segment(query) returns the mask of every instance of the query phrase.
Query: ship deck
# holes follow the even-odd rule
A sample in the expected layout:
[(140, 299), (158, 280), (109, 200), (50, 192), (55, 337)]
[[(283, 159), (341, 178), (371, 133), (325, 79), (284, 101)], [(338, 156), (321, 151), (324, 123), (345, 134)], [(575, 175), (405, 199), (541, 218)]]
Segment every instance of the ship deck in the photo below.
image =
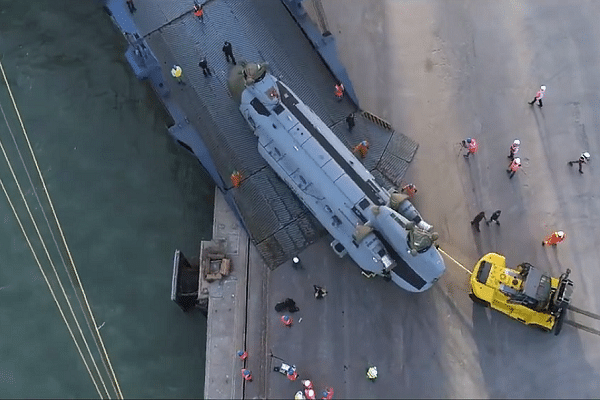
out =
[[(345, 119), (348, 114), (357, 110), (356, 105), (346, 97), (339, 103), (332, 92), (336, 79), (282, 2), (278, 0), (245, 1), (213, 0), (206, 2), (203, 22), (193, 15), (190, 2), (155, 0), (136, 3), (137, 10), (133, 18), (139, 34), (145, 41), (158, 61), (168, 90), (163, 97), (168, 109), (171, 102), (181, 108), (181, 113), (171, 111), (177, 128), (190, 124), (188, 129), (170, 129), (177, 140), (186, 144), (195, 154), (194, 132), (202, 140), (220, 178), (217, 182), (236, 209), (253, 242), (267, 265), (274, 268), (297, 254), (326, 233), (319, 223), (285, 184), (276, 175), (258, 153), (257, 140), (243, 118), (227, 87), (227, 80), (230, 68), (221, 49), (225, 40), (232, 43), (236, 60), (268, 62), (272, 73), (284, 82), (327, 124), (346, 146), (351, 148), (363, 140), (369, 140), (370, 149), (363, 162), (383, 187), (399, 184), (418, 145), (405, 135), (375, 123), (357, 113), (356, 125), (352, 131), (348, 130)], [(185, 85), (178, 85), (170, 78), (170, 69), (175, 62), (182, 67)], [(205, 56), (213, 76), (205, 77), (197, 64)], [(239, 187), (233, 188), (230, 176), (235, 170), (241, 172), (243, 179)], [(203, 164), (203, 154), (196, 154)]]

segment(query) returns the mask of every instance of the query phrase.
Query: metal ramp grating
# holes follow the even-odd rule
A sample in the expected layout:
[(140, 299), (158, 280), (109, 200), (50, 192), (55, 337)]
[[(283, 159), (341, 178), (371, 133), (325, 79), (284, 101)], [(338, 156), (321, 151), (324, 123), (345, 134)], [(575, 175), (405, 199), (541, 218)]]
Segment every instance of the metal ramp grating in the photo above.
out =
[(418, 143), (403, 134), (395, 131), (386, 149), (386, 153), (391, 154), (407, 162), (411, 162), (418, 147)]
[[(369, 153), (363, 161), (379, 181), (396, 180), (402, 177), (416, 148), (409, 143), (395, 142), (396, 135), (357, 115), (356, 126), (352, 132), (347, 130), (345, 118), (355, 108), (348, 100), (337, 102), (333, 95), (334, 78), (281, 2), (277, 0), (213, 0), (206, 2), (204, 21), (199, 21), (192, 13), (192, 1), (167, 0), (136, 2), (138, 11), (134, 17), (140, 24), (140, 31), (144, 34), (152, 32), (146, 39), (160, 60), (164, 76), (170, 79), (170, 64), (176, 61), (183, 69), (185, 87), (171, 86), (172, 91), (185, 100), (181, 107), (202, 137), (225, 184), (231, 192), (251, 237), (265, 261), (273, 269), (324, 235), (326, 231), (295, 195), (273, 171), (258, 153), (257, 140), (239, 112), (238, 104), (231, 98), (227, 85), (230, 68), (221, 49), (225, 40), (231, 41), (236, 61), (269, 61), (272, 72), (294, 91), (335, 133), (350, 150), (361, 140), (368, 139), (371, 145)], [(241, 171), (243, 178), (241, 187), (231, 189), (230, 174), (235, 170)], [(204, 55), (213, 73), (212, 77), (204, 77), (197, 63)]]
[(376, 169), (381, 172), (385, 177), (395, 185), (393, 186), (399, 186), (408, 168), (408, 162), (386, 152), (381, 159)]

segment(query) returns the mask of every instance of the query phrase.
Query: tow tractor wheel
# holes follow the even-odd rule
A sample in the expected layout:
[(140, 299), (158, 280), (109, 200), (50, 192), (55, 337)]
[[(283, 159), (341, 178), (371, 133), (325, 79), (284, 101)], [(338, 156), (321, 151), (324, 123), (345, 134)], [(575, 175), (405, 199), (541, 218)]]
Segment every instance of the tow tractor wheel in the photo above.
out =
[(555, 322), (554, 331), (554, 335), (558, 336), (560, 332), (561, 332), (564, 321), (564, 320), (566, 313), (566, 308), (563, 308), (560, 312), (560, 313)]
[(490, 303), (486, 301), (479, 298), (472, 293), (470, 293), (469, 296), (473, 302), (480, 305), (484, 307), (489, 307), (490, 305)]

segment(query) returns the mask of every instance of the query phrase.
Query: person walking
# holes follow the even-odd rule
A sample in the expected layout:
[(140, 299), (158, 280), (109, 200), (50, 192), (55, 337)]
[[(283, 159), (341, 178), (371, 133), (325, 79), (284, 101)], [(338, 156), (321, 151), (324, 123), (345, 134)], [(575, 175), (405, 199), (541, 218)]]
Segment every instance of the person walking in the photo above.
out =
[(199, 65), (200, 69), (201, 68), (204, 75), (206, 77), (212, 74), (208, 66), (207, 61), (205, 57), (204, 57), (200, 60)]
[(473, 138), (467, 138), (462, 141), (462, 146), (467, 149), (467, 153), (463, 156), (467, 159), (471, 154), (475, 154), (478, 150), (478, 145), (475, 139)]
[(478, 233), (479, 231), (480, 233), (480, 229), (479, 227), (480, 221), (485, 219), (485, 215), (484, 211), (481, 211), (481, 212), (477, 214), (473, 220), (471, 221), (471, 225), (474, 226)]
[(539, 107), (543, 107), (542, 100), (543, 98), (546, 90), (546, 86), (544, 85), (543, 84), (540, 88), (540, 89), (536, 94), (534, 98), (530, 103), (529, 101), (529, 105), (533, 105), (537, 100), (538, 102)]
[(339, 81), (338, 81), (334, 88), (334, 93), (337, 100), (340, 101), (342, 100), (344, 91), (344, 85)]
[(355, 115), (354, 113), (350, 113), (346, 118), (346, 122), (350, 131), (354, 128), (355, 124)]
[(134, 14), (137, 9), (136, 8), (134, 4), (133, 0), (126, 0), (127, 5), (129, 10), (131, 14)]
[(199, 20), (203, 22), (204, 11), (203, 8), (204, 4), (200, 5), (196, 2), (194, 2), (194, 14)]
[(488, 222), (486, 219), (486, 225), (488, 225), (492, 222), (496, 222), (497, 225), (500, 225), (498, 219), (501, 213), (501, 210), (496, 210), (491, 216)]
[(182, 77), (182, 71), (181, 67), (177, 65), (173, 65), (171, 72), (172, 76), (174, 77), (178, 84), (184, 84)]
[(515, 139), (510, 147), (510, 152), (508, 158), (512, 159), (513, 161), (514, 157), (519, 150), (520, 142), (520, 140), (519, 139)]
[(222, 50), (224, 53), (226, 57), (227, 62), (229, 62), (230, 58), (233, 65), (236, 65), (236, 61), (234, 56), (233, 54), (231, 42), (225, 41)]
[(563, 242), (566, 237), (566, 234), (562, 231), (555, 231), (550, 235), (546, 237), (542, 243), (543, 246), (548, 245), (556, 246), (559, 243)]
[(517, 157), (513, 159), (507, 170), (507, 173), (511, 173), (510, 174), (509, 178), (512, 179), (512, 178), (516, 172), (520, 169), (521, 165), (520, 158)]
[(578, 160), (574, 161), (570, 161), (569, 160), (568, 165), (571, 166), (575, 163), (578, 163), (579, 165), (579, 171), (582, 175), (583, 174), (582, 165), (587, 163), (590, 159), (590, 154), (587, 152), (583, 152), (580, 156)]

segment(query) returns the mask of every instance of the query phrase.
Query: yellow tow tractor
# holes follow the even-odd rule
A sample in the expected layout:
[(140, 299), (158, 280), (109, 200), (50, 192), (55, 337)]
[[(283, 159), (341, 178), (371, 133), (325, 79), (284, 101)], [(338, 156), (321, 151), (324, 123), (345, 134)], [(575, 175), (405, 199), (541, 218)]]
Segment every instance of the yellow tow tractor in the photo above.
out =
[(514, 269), (507, 268), (505, 257), (495, 253), (488, 253), (478, 261), (470, 278), (471, 291), (470, 296), (474, 302), (499, 311), (519, 321), (547, 332), (554, 330), (555, 336), (560, 333), (565, 315), (573, 292), (573, 283), (568, 277), (571, 271), (569, 269), (558, 278), (551, 277), (529, 263), (521, 263)]

